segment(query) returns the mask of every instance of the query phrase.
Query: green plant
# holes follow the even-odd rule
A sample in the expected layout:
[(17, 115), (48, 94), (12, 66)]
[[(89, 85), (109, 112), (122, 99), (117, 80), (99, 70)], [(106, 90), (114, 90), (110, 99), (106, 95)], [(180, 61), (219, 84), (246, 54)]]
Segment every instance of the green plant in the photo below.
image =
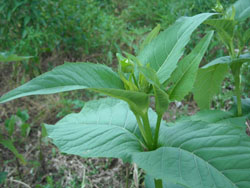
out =
[[(19, 110), (16, 114), (17, 115), (12, 115), (10, 118), (5, 121), (5, 127), (0, 133), (0, 144), (2, 145), (11, 151), (15, 156), (15, 157), (19, 159), (22, 164), (26, 164), (26, 162), (24, 158), (18, 151), (14, 144), (15, 140), (13, 136), (14, 131), (17, 124), (20, 128), (22, 137), (24, 137), (25, 138), (28, 134), (30, 130), (30, 124), (26, 123), (29, 118), (27, 111), (23, 111)], [(9, 62), (14, 62), (26, 60), (31, 58), (31, 56), (18, 56), (9, 52), (0, 52), (0, 62), (6, 63)], [(7, 133), (7, 137), (2, 133), (6, 132)]]
[(241, 98), (242, 94), (241, 87), (241, 77), (240, 79), (241, 68), (244, 63), (250, 63), (250, 54), (248, 48), (248, 44), (250, 40), (250, 28), (245, 28), (246, 19), (250, 17), (250, 0), (239, 0), (232, 6), (227, 10), (225, 12), (221, 4), (218, 4), (216, 10), (222, 13), (222, 17), (215, 19), (206, 20), (205, 23), (215, 28), (220, 39), (226, 47), (228, 51), (229, 56), (220, 57), (212, 61), (204, 66), (199, 70), (196, 82), (194, 86), (194, 97), (198, 104), (201, 109), (209, 109), (212, 98), (214, 95), (220, 92), (221, 84), (230, 69), (234, 79), (235, 93), (237, 100), (238, 116), (242, 116)]
[(7, 173), (5, 172), (0, 172), (0, 185), (4, 182), (7, 177)]
[[(29, 54), (35, 57), (35, 62), (40, 63), (41, 57), (50, 55), (54, 51), (60, 52), (63, 51), (63, 53), (74, 57), (81, 58), (83, 54), (92, 53), (98, 51), (106, 53), (109, 49), (111, 51), (115, 48), (114, 44), (122, 37), (120, 37), (124, 30), (125, 24), (101, 7), (101, 2), (90, 0), (83, 1), (79, 0), (11, 0), (9, 1), (5, 1), (0, 4), (0, 14), (2, 19), (0, 21), (1, 26), (0, 31), (0, 50), (7, 50), (19, 54)], [(103, 48), (103, 46), (109, 46), (109, 48)]]
[(18, 141), (22, 143), (29, 133), (31, 126), (31, 125), (27, 123), (27, 121), (29, 118), (29, 116), (26, 110), (21, 111), (20, 108), (16, 114), (17, 115), (13, 115), (8, 119), (6, 119), (5, 123), (5, 127), (1, 130), (0, 137), (0, 144), (1, 144), (12, 152), (15, 156), (15, 157), (19, 159), (19, 160), (22, 164), (26, 164), (26, 160), (24, 158), (18, 151), (14, 143), (17, 141), (15, 135), (14, 136), (14, 131), (16, 128), (16, 126), (18, 126), (20, 130), (22, 138), (24, 139)]
[(4, 63), (9, 62), (15, 62), (29, 59), (30, 58), (32, 57), (30, 56), (18, 56), (9, 52), (0, 52), (0, 62), (6, 62)]
[[(184, 187), (249, 187), (250, 183), (249, 176), (250, 165), (248, 161), (250, 154), (250, 139), (245, 133), (242, 123), (245, 117), (235, 118), (234, 112), (213, 111), (199, 114), (187, 120), (178, 122), (173, 126), (169, 127), (162, 117), (171, 101), (182, 100), (191, 90), (195, 80), (199, 64), (208, 46), (213, 35), (212, 31), (208, 32), (188, 55), (182, 58), (184, 50), (194, 30), (204, 21), (214, 14), (204, 13), (191, 17), (182, 17), (167, 29), (158, 35), (151, 33), (144, 44), (138, 56), (125, 53), (126, 57), (117, 54), (119, 65), (117, 74), (105, 65), (86, 63), (67, 63), (52, 70), (11, 91), (0, 98), (0, 104), (20, 97), (38, 94), (49, 94), (79, 89), (87, 89), (108, 95), (118, 99), (106, 98), (87, 102), (81, 112), (68, 115), (53, 126), (46, 125), (48, 135), (56, 146), (64, 153), (78, 155), (84, 157), (113, 157), (120, 158), (127, 162), (134, 162), (147, 173), (154, 182), (156, 188), (163, 187), (163, 183)], [(150, 97), (155, 97), (154, 110), (150, 107)], [(249, 104), (245, 104), (243, 114), (248, 115)], [(154, 32), (158, 33), (157, 28)]]
[(84, 105), (84, 102), (80, 100), (64, 99), (60, 100), (59, 102), (62, 106), (60, 111), (56, 116), (57, 118), (61, 118), (73, 112), (73, 110), (77, 109), (81, 109)]

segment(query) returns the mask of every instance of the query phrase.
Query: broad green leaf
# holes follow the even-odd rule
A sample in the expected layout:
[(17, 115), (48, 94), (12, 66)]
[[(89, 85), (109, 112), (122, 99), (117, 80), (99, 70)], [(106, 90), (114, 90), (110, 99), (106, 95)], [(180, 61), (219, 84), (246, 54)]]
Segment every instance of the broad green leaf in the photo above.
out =
[(26, 162), (23, 156), (19, 153), (11, 140), (7, 139), (0, 138), (0, 144), (1, 144), (12, 152), (20, 161), (24, 166), (26, 163)]
[(206, 20), (204, 23), (212, 26), (217, 30), (218, 34), (219, 35), (221, 40), (228, 46), (229, 46), (233, 39), (234, 35), (234, 29), (237, 22), (235, 20), (225, 19), (208, 19), (210, 20)]
[(142, 147), (140, 139), (141, 138), (135, 117), (134, 115), (126, 103), (112, 98), (107, 98), (96, 101), (91, 101), (87, 103), (80, 113), (75, 114), (71, 114), (67, 116), (54, 125), (46, 125), (47, 132), (49, 137), (52, 138), (54, 144), (64, 153), (78, 155), (85, 157), (113, 157), (122, 158), (126, 160), (130, 159), (132, 153), (136, 151), (142, 151)]
[(0, 103), (7, 102), (7, 101), (26, 96), (33, 95), (50, 94), (67, 91), (81, 89), (93, 88), (119, 89), (123, 89), (123, 84), (118, 75), (106, 66), (100, 64), (82, 63), (66, 63), (66, 64), (59, 66), (48, 72), (39, 76), (25, 84), (15, 89), (4, 95), (0, 99)]
[[(133, 152), (143, 151), (144, 147), (146, 146), (139, 130), (136, 119), (133, 113), (130, 109), (127, 103), (113, 98), (106, 98), (95, 101), (87, 102), (81, 112), (68, 115), (54, 125), (45, 125), (48, 136), (52, 139), (54, 144), (64, 153), (78, 155), (84, 157), (112, 157), (121, 158), (127, 161), (129, 161)], [(152, 126), (155, 126), (157, 115), (151, 110), (149, 110), (149, 118)]]
[(32, 56), (17, 56), (17, 55), (6, 52), (0, 52), (0, 62), (12, 62), (26, 60), (30, 58), (32, 58)]
[(234, 117), (233, 113), (225, 111), (217, 110), (203, 110), (199, 112), (198, 111), (195, 115), (189, 116), (184, 116), (177, 120), (178, 122), (185, 121), (203, 121), (209, 123), (215, 123), (223, 120), (226, 119)]
[(172, 75), (169, 82), (173, 83), (172, 84), (170, 91), (168, 93), (170, 97), (170, 100), (182, 100), (191, 90), (195, 81), (200, 61), (201, 61), (206, 51), (211, 39), (213, 35), (213, 32), (209, 32), (197, 45), (192, 51), (191, 53), (184, 58), (178, 63), (178, 67), (175, 70)]
[(209, 109), (212, 98), (214, 95), (220, 92), (222, 82), (225, 77), (225, 76), (229, 69), (228, 65), (220, 64), (214, 66), (204, 69), (199, 69), (198, 72), (194, 86), (193, 92), (194, 94), (194, 98), (201, 110), (202, 109)]
[(249, 118), (250, 118), (250, 112), (249, 114), (241, 116), (242, 117), (237, 117), (237, 116), (229, 118), (224, 119), (220, 121), (217, 122), (219, 123), (223, 123), (229, 125), (235, 126), (239, 126), (246, 127), (246, 119)]
[[(231, 124), (209, 124), (205, 122), (187, 122), (179, 123), (172, 127), (161, 126), (159, 142), (162, 147), (150, 152), (144, 152), (140, 134), (133, 114), (126, 103), (110, 98), (107, 98), (96, 101), (88, 102), (80, 113), (68, 115), (55, 125), (46, 125), (49, 137), (52, 138), (54, 144), (64, 153), (78, 155), (85, 157), (118, 157), (131, 162), (135, 162), (151, 176), (157, 179), (161, 178), (168, 183), (183, 185), (185, 187), (197, 187), (201, 188), (206, 187), (249, 187), (250, 183), (250, 165), (249, 161), (250, 153), (250, 138), (244, 133), (245, 126), (231, 126)], [(149, 120), (155, 120), (152, 113)]]
[(177, 20), (174, 24), (164, 31), (159, 34), (150, 44), (146, 46), (142, 52), (138, 56), (138, 58), (143, 65), (150, 63), (150, 67), (152, 67), (156, 71), (158, 76), (161, 83), (163, 83), (170, 77), (172, 73), (175, 69), (178, 61), (183, 54), (184, 48), (188, 42), (193, 31), (205, 20), (215, 14), (208, 13), (204, 13), (191, 17), (183, 17)]
[(230, 15), (231, 15), (233, 11), (232, 8), (233, 6), (236, 12), (235, 13), (235, 20), (242, 21), (243, 21), (249, 17), (250, 17), (250, 0), (239, 0), (231, 6), (227, 11), (227, 14)]
[(220, 64), (227, 64), (231, 65), (229, 64), (239, 63), (250, 62), (250, 54), (248, 53), (244, 54), (243, 54), (238, 57), (238, 58), (233, 59), (232, 60), (230, 56), (225, 56), (217, 58), (214, 60), (203, 66), (202, 69), (205, 69), (212, 66)]
[(149, 44), (150, 44), (151, 41), (155, 38), (156, 38), (159, 33), (159, 32), (161, 28), (162, 27), (158, 24), (147, 36), (143, 42), (140, 47), (140, 51), (142, 51), (145, 47), (146, 46)]
[(148, 110), (149, 104), (149, 98), (147, 94), (139, 92), (131, 91), (126, 91), (121, 80), (116, 73), (106, 66), (100, 64), (82, 63), (67, 63), (57, 67), (51, 71), (46, 73), (15, 89), (4, 95), (0, 99), (0, 103), (6, 102), (20, 97), (32, 95), (50, 94), (55, 93), (73, 90), (82, 89), (89, 89), (94, 91), (101, 92), (110, 96), (118, 98), (124, 100), (129, 103), (132, 109), (140, 113), (140, 110), (144, 112)]
[(230, 188), (246, 188), (250, 187), (250, 165), (249, 161), (250, 155), (250, 137), (245, 134), (245, 126), (234, 126), (226, 124), (209, 124), (205, 122), (194, 122), (190, 121), (177, 124), (171, 127), (162, 126), (161, 128), (159, 142), (163, 146), (156, 150), (148, 152), (139, 152), (133, 155), (133, 161), (137, 163), (139, 167), (143, 168), (147, 174), (157, 179), (162, 179), (167, 182), (171, 182), (175, 184), (179, 184), (189, 188), (208, 188), (212, 187), (217, 188), (225, 187)]

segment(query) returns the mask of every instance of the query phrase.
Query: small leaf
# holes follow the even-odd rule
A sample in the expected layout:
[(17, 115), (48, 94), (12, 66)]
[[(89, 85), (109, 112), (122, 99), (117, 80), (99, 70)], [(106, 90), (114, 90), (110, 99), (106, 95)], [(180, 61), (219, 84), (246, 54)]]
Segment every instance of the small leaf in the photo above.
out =
[(126, 73), (132, 73), (134, 69), (134, 67), (133, 62), (128, 59), (123, 57), (121, 54), (117, 53), (116, 55), (118, 59), (119, 64), (119, 68), (121, 72)]
[(132, 110), (137, 113), (142, 114), (146, 113), (148, 111), (149, 105), (149, 96), (146, 94), (142, 92), (133, 91), (114, 89), (103, 89), (99, 88), (101, 89), (93, 89), (91, 90), (95, 91), (106, 94), (106, 95), (120, 99), (126, 101), (129, 105)]
[(177, 20), (174, 24), (164, 31), (159, 34), (150, 44), (146, 46), (143, 50), (138, 56), (138, 58), (143, 65), (150, 63), (150, 67), (152, 67), (157, 73), (160, 83), (164, 83), (171, 75), (175, 69), (178, 61), (183, 54), (184, 48), (190, 39), (192, 33), (201, 23), (214, 14), (210, 13), (205, 13), (190, 17), (183, 17)]
[(169, 82), (173, 83), (172, 84), (170, 91), (168, 93), (170, 97), (170, 100), (182, 100), (191, 90), (195, 81), (195, 80), (197, 73), (199, 64), (206, 51), (209, 44), (213, 35), (213, 32), (209, 32), (197, 45), (192, 51), (192, 52), (180, 61), (177, 68), (173, 73), (171, 77)]
[(8, 132), (8, 135), (11, 136), (12, 136), (15, 129), (15, 127), (17, 120), (16, 116), (12, 115), (11, 118), (7, 119), (5, 122), (5, 126)]
[(219, 36), (222, 41), (223, 42), (228, 46), (230, 46), (231, 41), (232, 42), (234, 35), (234, 31), (235, 25), (238, 23), (234, 20), (224, 19), (210, 19), (208, 20), (207, 20), (203, 23), (210, 25), (214, 27), (218, 33)]
[(17, 55), (6, 52), (0, 52), (0, 62), (12, 62), (26, 60), (32, 58), (32, 56), (17, 56)]
[(217, 58), (214, 60), (203, 66), (202, 69), (205, 69), (212, 66), (220, 64), (229, 64), (229, 65), (237, 63), (241, 63), (250, 62), (250, 54), (248, 53), (244, 54), (243, 54), (238, 57), (238, 58), (233, 59), (232, 60), (230, 56), (225, 56)]
[(43, 123), (41, 124), (42, 128), (41, 135), (43, 138), (48, 136), (48, 134), (44, 124)]
[(0, 185), (6, 180), (8, 173), (6, 172), (0, 172)]
[(205, 21), (204, 22), (204, 23), (212, 26), (218, 30), (219, 31), (223, 30), (227, 33), (228, 37), (232, 38), (234, 34), (234, 27), (237, 23), (236, 21), (227, 19), (209, 19)]
[(248, 29), (244, 32), (243, 39), (245, 42), (249, 42), (248, 41), (250, 38), (250, 28)]
[(140, 51), (142, 51), (145, 47), (146, 46), (149, 44), (150, 44), (151, 41), (155, 38), (156, 38), (159, 33), (159, 32), (161, 28), (162, 27), (158, 24), (147, 36), (143, 42), (140, 47)]
[(203, 110), (199, 112), (198, 111), (195, 115), (189, 116), (184, 116), (177, 120), (178, 122), (185, 121), (203, 121), (209, 123), (214, 123), (224, 120), (222, 119), (226, 119), (234, 117), (233, 113), (227, 112), (228, 111), (214, 110)]
[(163, 90), (158, 87), (159, 86), (154, 85), (153, 88), (154, 88), (155, 98), (155, 110), (157, 114), (161, 116), (168, 108), (169, 102), (169, 97), (167, 93)]
[(21, 110), (19, 108), (16, 114), (22, 121), (22, 122), (26, 122), (29, 118), (28, 110)]
[(4, 139), (0, 138), (0, 144), (1, 144), (8, 149), (19, 159), (21, 163), (25, 165), (26, 163), (26, 162), (23, 156), (20, 154), (19, 153), (11, 140), (7, 139)]
[(139, 66), (138, 69), (145, 77), (149, 83), (153, 85), (154, 92), (155, 98), (155, 109), (157, 114), (160, 115), (161, 115), (167, 110), (169, 102), (169, 97), (167, 93), (162, 89), (161, 88), (160, 83), (155, 71), (151, 68), (149, 67), (145, 67)]
[(214, 95), (220, 92), (222, 81), (224, 80), (225, 76), (229, 69), (228, 65), (222, 64), (218, 64), (205, 69), (199, 69), (194, 86), (193, 92), (194, 94), (194, 98), (201, 110), (202, 109), (209, 109), (212, 98)]
[(28, 136), (28, 135), (30, 131), (30, 127), (31, 125), (27, 123), (23, 123), (21, 126), (21, 135), (24, 137)]
[(138, 68), (139, 72), (143, 74), (148, 82), (153, 85), (161, 86), (160, 85), (160, 83), (158, 78), (154, 69), (153, 69), (148, 66), (144, 67), (145, 66), (138, 66)]
[(233, 10), (232, 8), (233, 6), (235, 10), (235, 14), (234, 19), (239, 21), (243, 21), (249, 17), (250, 17), (250, 0), (239, 0), (235, 2), (227, 11), (227, 15), (231, 15), (233, 14)]

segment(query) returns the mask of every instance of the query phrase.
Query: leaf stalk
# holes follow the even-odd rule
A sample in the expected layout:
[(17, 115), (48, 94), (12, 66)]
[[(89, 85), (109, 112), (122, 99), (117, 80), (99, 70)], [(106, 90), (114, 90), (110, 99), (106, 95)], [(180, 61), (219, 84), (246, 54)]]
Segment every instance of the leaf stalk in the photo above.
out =
[(160, 127), (161, 122), (163, 114), (158, 114), (156, 126), (154, 140), (154, 149), (156, 149), (158, 144), (158, 140)]
[(144, 127), (148, 140), (148, 148), (149, 150), (153, 150), (154, 149), (153, 146), (153, 138), (151, 130), (149, 121), (148, 116), (148, 112), (147, 112), (143, 114), (142, 115), (142, 119)]
[(240, 73), (240, 67), (241, 66), (237, 67), (237, 70), (234, 75), (235, 85), (235, 92), (237, 99), (237, 114), (238, 116), (242, 116), (242, 110), (241, 95), (241, 88)]

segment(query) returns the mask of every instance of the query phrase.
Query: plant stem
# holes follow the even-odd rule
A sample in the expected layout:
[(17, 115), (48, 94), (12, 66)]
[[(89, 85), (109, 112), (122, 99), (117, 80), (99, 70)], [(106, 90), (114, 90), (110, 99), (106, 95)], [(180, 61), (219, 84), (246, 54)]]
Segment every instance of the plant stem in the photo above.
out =
[(139, 89), (139, 87), (136, 79), (134, 73), (132, 73), (132, 77), (134, 81), (134, 82), (138, 89)]
[(154, 179), (155, 187), (156, 188), (163, 188), (162, 180), (160, 179)]
[(148, 146), (149, 148), (147, 149), (151, 150), (154, 149), (153, 146), (153, 138), (151, 130), (149, 121), (148, 117), (148, 113), (146, 113), (142, 115), (143, 124), (146, 132), (146, 134), (148, 138)]
[[(242, 112), (241, 95), (241, 89), (240, 74), (241, 64), (236, 64), (238, 65), (232, 65), (231, 68), (234, 78), (235, 84), (235, 92), (237, 99), (237, 114), (238, 116), (242, 116)], [(236, 57), (235, 54), (233, 42), (232, 40), (230, 43), (230, 47), (231, 55), (230, 53), (231, 59), (234, 59)]]
[(235, 58), (235, 54), (233, 41), (231, 41), (230, 44), (229, 49), (229, 51), (231, 58), (235, 59), (233, 58)]
[(158, 114), (156, 126), (154, 140), (154, 149), (156, 149), (158, 144), (158, 140), (160, 127), (161, 122), (162, 118), (162, 114)]
[(237, 99), (237, 110), (238, 116), (242, 116), (242, 111), (241, 96), (241, 89), (240, 84), (241, 86), (240, 79), (240, 66), (237, 70), (235, 76), (234, 74), (235, 86), (235, 92)]
[(139, 116), (140, 115), (136, 115), (134, 112), (139, 128), (139, 129), (143, 137), (146, 144), (147, 145), (148, 145), (148, 141), (146, 132), (145, 131)]

